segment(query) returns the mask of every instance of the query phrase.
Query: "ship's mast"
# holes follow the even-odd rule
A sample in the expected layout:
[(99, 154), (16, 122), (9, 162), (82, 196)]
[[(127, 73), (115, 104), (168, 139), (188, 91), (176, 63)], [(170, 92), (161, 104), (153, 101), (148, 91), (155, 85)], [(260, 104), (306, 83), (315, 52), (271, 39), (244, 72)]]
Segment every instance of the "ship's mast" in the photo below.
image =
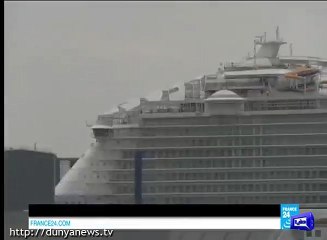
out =
[(254, 62), (254, 66), (256, 69), (256, 40), (254, 40), (254, 58), (253, 56)]
[(277, 26), (276, 31), (276, 41), (279, 41), (279, 26)]
[(293, 56), (293, 47), (291, 46), (293, 46), (291, 42), (289, 46), (290, 50), (290, 56)]
[(256, 36), (256, 38), (259, 38), (259, 41), (255, 41), (257, 45), (261, 45), (260, 49), (256, 53), (256, 58), (268, 58), (272, 59), (277, 57), (279, 49), (281, 45), (286, 44), (286, 42), (282, 41), (281, 37), (280, 39), (279, 27), (277, 25), (276, 32), (276, 39), (274, 40), (268, 40), (267, 42), (267, 37), (266, 32), (261, 36)]

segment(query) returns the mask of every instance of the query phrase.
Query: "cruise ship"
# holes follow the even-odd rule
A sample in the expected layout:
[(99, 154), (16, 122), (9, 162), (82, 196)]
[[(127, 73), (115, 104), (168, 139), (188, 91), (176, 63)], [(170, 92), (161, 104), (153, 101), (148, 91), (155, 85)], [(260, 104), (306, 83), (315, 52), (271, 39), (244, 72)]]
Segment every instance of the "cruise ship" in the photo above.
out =
[(253, 45), (253, 55), (240, 62), (220, 63), (214, 74), (208, 74), (150, 95), (121, 104), (110, 111), (99, 115), (96, 123), (91, 126), (95, 141), (56, 186), (55, 195), (56, 203), (71, 203), (128, 204), (135, 203), (135, 180), (134, 169), (137, 155), (142, 161), (142, 178), (141, 201), (145, 204), (199, 204), (298, 203), (313, 206), (327, 202), (327, 80), (326, 75), (327, 59), (315, 57), (279, 56), (279, 49), (287, 43), (279, 36), (278, 27), (274, 38), (269, 40), (265, 34), (256, 38)]

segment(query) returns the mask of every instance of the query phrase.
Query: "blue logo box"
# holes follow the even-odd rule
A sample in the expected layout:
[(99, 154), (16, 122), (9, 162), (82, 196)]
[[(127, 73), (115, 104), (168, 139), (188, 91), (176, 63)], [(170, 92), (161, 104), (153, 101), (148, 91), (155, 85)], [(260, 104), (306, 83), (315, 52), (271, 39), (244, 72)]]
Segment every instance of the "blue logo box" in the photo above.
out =
[(299, 230), (312, 231), (314, 228), (314, 217), (312, 213), (311, 212), (307, 212), (305, 213), (304, 213), (297, 215), (291, 217), (291, 229)]
[(291, 229), (291, 217), (299, 214), (300, 212), (299, 208), (299, 204), (281, 204), (280, 207), (280, 212), (281, 216), (280, 217), (280, 221), (281, 225), (280, 228), (285, 230), (287, 229)]

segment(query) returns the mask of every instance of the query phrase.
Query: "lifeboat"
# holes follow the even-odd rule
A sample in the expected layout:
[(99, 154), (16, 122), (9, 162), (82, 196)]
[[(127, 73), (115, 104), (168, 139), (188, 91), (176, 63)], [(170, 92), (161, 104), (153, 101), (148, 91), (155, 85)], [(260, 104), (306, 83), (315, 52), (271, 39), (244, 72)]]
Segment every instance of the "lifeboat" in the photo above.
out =
[(308, 67), (299, 67), (293, 71), (286, 74), (285, 73), (285, 78), (288, 79), (293, 79), (298, 80), (303, 79), (303, 78), (308, 76), (312, 76), (320, 72), (319, 71), (319, 70), (314, 68)]

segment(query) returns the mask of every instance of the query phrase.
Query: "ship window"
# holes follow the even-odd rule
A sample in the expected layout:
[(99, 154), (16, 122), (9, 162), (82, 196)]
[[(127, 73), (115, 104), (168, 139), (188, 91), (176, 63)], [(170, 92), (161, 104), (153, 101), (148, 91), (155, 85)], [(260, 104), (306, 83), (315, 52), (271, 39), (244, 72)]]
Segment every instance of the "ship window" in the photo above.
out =
[(109, 129), (93, 129), (94, 136), (97, 137), (105, 137), (109, 135)]
[(171, 158), (172, 157), (176, 157), (176, 151), (172, 150), (170, 153)]
[(315, 237), (321, 237), (321, 230), (315, 230)]
[(188, 150), (185, 151), (185, 156), (189, 156), (190, 155), (190, 151)]
[(148, 157), (151, 158), (155, 157), (154, 156), (154, 155), (153, 151), (149, 151), (148, 153)]
[(168, 150), (169, 151), (164, 151), (164, 156), (165, 158), (169, 158), (170, 156), (170, 151)]
[(312, 237), (312, 231), (307, 231), (306, 234), (307, 237)]

